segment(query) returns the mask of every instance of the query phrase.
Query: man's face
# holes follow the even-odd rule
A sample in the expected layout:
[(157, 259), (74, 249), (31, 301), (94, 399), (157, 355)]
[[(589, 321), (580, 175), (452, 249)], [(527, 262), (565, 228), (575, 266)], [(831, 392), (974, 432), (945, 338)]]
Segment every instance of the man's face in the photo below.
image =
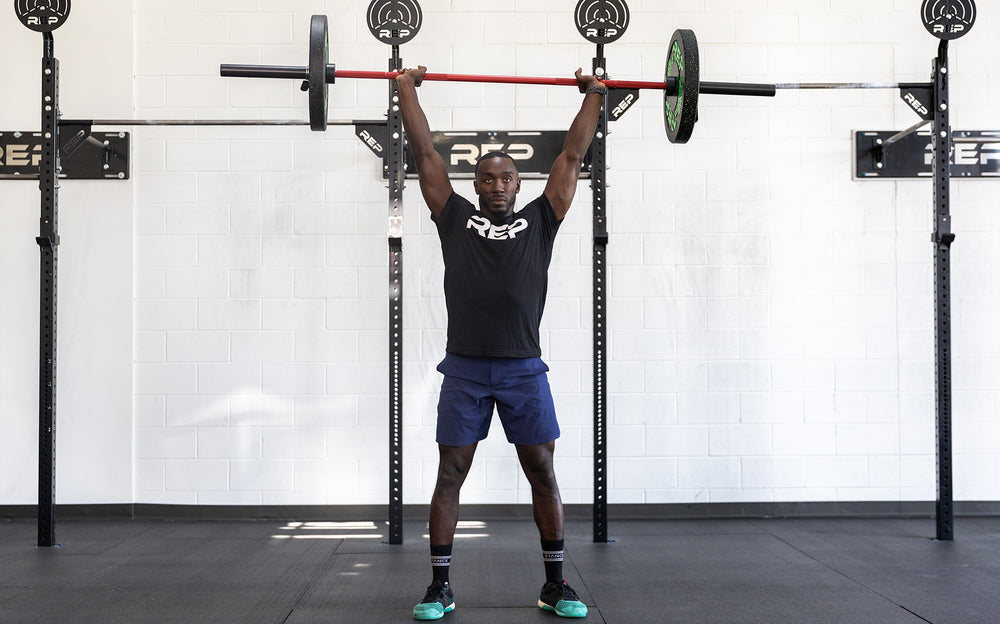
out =
[(513, 213), (517, 194), (520, 189), (520, 181), (518, 172), (512, 161), (508, 158), (494, 157), (479, 162), (476, 179), (474, 183), (475, 192), (479, 197), (480, 210), (489, 217), (506, 217)]

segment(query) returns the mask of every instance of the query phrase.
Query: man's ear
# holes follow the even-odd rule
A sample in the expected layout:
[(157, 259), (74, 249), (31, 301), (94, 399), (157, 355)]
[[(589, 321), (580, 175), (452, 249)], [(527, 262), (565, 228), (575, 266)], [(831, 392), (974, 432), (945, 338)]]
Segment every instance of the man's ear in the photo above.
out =
[(475, 193), (477, 196), (481, 194), (480, 193), (478, 185), (478, 181), (477, 179), (473, 179), (473, 184)]

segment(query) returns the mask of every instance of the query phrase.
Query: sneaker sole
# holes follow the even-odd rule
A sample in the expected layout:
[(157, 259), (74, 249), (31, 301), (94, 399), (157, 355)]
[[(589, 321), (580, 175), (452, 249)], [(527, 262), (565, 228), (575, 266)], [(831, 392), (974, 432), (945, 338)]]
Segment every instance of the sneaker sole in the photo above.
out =
[(586, 609), (581, 613), (571, 613), (559, 610), (552, 606), (545, 603), (539, 599), (537, 605), (543, 610), (553, 612), (560, 617), (571, 618), (585, 618), (588, 612)]
[(421, 621), (428, 621), (437, 620), (443, 618), (446, 613), (449, 613), (455, 610), (455, 603), (453, 602), (439, 613), (417, 613), (415, 609), (413, 613), (413, 619)]

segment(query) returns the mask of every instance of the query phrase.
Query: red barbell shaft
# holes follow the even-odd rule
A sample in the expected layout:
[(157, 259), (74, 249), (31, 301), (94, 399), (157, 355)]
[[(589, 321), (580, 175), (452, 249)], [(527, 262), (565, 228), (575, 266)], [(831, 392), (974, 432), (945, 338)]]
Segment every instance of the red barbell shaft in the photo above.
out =
[[(576, 79), (572, 78), (458, 74), (434, 73), (427, 73), (422, 80), (483, 83), (497, 83), (558, 86), (578, 86)], [(775, 96), (775, 85), (755, 83), (703, 82), (699, 83), (699, 92), (705, 94), (722, 95)], [(607, 87), (617, 89), (651, 89), (667, 91), (669, 96), (677, 92), (677, 78), (670, 77), (668, 90), (668, 82), (621, 80), (602, 80)], [(335, 77), (369, 79), (395, 79), (399, 72), (389, 72), (335, 69)]]
[[(518, 76), (484, 75), (436, 73), (425, 73), (423, 80), (432, 81), (442, 81), (484, 83), (497, 83), (562, 86), (579, 86), (575, 78), (534, 77)], [(400, 75), (396, 72), (387, 72), (356, 70), (346, 70), (336, 69), (334, 75), (338, 78), (371, 79), (393, 79)], [(610, 88), (641, 89), (654, 89), (663, 90), (666, 86), (665, 82), (628, 81), (622, 80), (607, 80), (603, 83)]]

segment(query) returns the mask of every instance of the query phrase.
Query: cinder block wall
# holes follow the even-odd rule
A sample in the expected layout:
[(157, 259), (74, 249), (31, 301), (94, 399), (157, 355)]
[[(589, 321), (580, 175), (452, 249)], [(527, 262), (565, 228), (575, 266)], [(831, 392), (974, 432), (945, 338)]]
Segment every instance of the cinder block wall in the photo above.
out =
[[(926, 500), (935, 498), (932, 216), (930, 181), (853, 181), (853, 130), (908, 128), (917, 118), (893, 91), (782, 91), (775, 99), (703, 96), (694, 139), (683, 147), (666, 142), (660, 95), (649, 90), (612, 130), (610, 144), (609, 499), (611, 503)], [(60, 478), (60, 501), (201, 504), (382, 504), (388, 497), (387, 192), (379, 160), (344, 126), (313, 134), (306, 128), (133, 128), (132, 181), (64, 185), (64, 248), (83, 247), (62, 270), (85, 296), (61, 298), (61, 337), (79, 350), (60, 367)], [(134, 70), (109, 63), (98, 79), (125, 93), (113, 101), (64, 92), (63, 114), (152, 118), (306, 118), (306, 98), (294, 82), (219, 78), (220, 62), (305, 65), (310, 14), (331, 16), (331, 59), (343, 69), (384, 69), (391, 52), (367, 32), (364, 1), (145, 1), (126, 4), (119, 34), (71, 26), (104, 10), (80, 4), (56, 40), (66, 85), (89, 70), (69, 60), (109, 47)], [(612, 78), (655, 80), (662, 76), (667, 42), (675, 27), (693, 28), (701, 41), (702, 79), (757, 82), (927, 81), (936, 47), (911, 3), (727, 1), (672, 3), (633, 0), (629, 32), (605, 50)], [(1000, 492), (998, 393), (1000, 386), (997, 237), (1000, 196), (992, 180), (957, 180), (953, 187), (954, 425), (956, 499), (996, 501)], [(424, 0), (422, 32), (401, 50), (404, 63), (443, 72), (569, 76), (579, 65), (589, 70), (594, 51), (572, 25), (572, 2)], [(557, 240), (542, 338), (563, 427), (556, 468), (568, 503), (592, 501), (591, 205), (589, 184), (584, 182)], [(414, 180), (408, 183), (404, 208), (405, 503), (428, 503), (436, 469), (433, 423), (446, 323), (439, 244)], [(33, 331), (37, 252), (33, 247), (37, 191), (27, 182), (0, 182), (11, 201), (2, 234), (2, 388), (3, 503), (29, 503), (33, 496)], [(579, 106), (580, 94), (566, 88), (426, 83), (420, 95), (434, 130), (565, 130)], [(996, 129), (1000, 88), (990, 59), (1000, 24), (985, 5), (974, 31), (952, 45), (952, 123), (956, 129)], [(498, 425), (480, 448), (463, 503), (528, 503), (531, 495)], [(343, 80), (331, 88), (331, 119), (380, 119), (389, 103), (384, 82)], [(1, 109), (9, 127), (37, 125), (32, 91), (18, 89)], [(20, 54), (0, 71), (26, 83), (32, 60)], [(20, 44), (38, 42), (11, 17), (0, 23)], [(123, 213), (99, 236), (91, 230), (108, 208)], [(523, 200), (541, 193), (542, 181), (524, 181)], [(82, 382), (108, 366), (116, 372), (104, 383)], [(113, 350), (96, 341), (101, 332), (115, 335)], [(122, 257), (98, 261), (109, 245)], [(471, 182), (457, 181), (456, 188), (471, 196)]]
[[(56, 444), (57, 501), (61, 503), (125, 503), (133, 501), (132, 378), (133, 180), (112, 182), (76, 180), (62, 181), (59, 196), (59, 265)], [(39, 186), (36, 180), (0, 180), (0, 504), (37, 504), (38, 445), (39, 269)], [(54, 33), (54, 51), (60, 66), (60, 108), (65, 118), (130, 118), (134, 109), (131, 78), (133, 63), (132, 1), (110, 0), (99, 5), (76, 3), (66, 24)], [(0, 85), (0, 131), (38, 132), (41, 124), (42, 36), (23, 27), (10, 6), (0, 10)]]

